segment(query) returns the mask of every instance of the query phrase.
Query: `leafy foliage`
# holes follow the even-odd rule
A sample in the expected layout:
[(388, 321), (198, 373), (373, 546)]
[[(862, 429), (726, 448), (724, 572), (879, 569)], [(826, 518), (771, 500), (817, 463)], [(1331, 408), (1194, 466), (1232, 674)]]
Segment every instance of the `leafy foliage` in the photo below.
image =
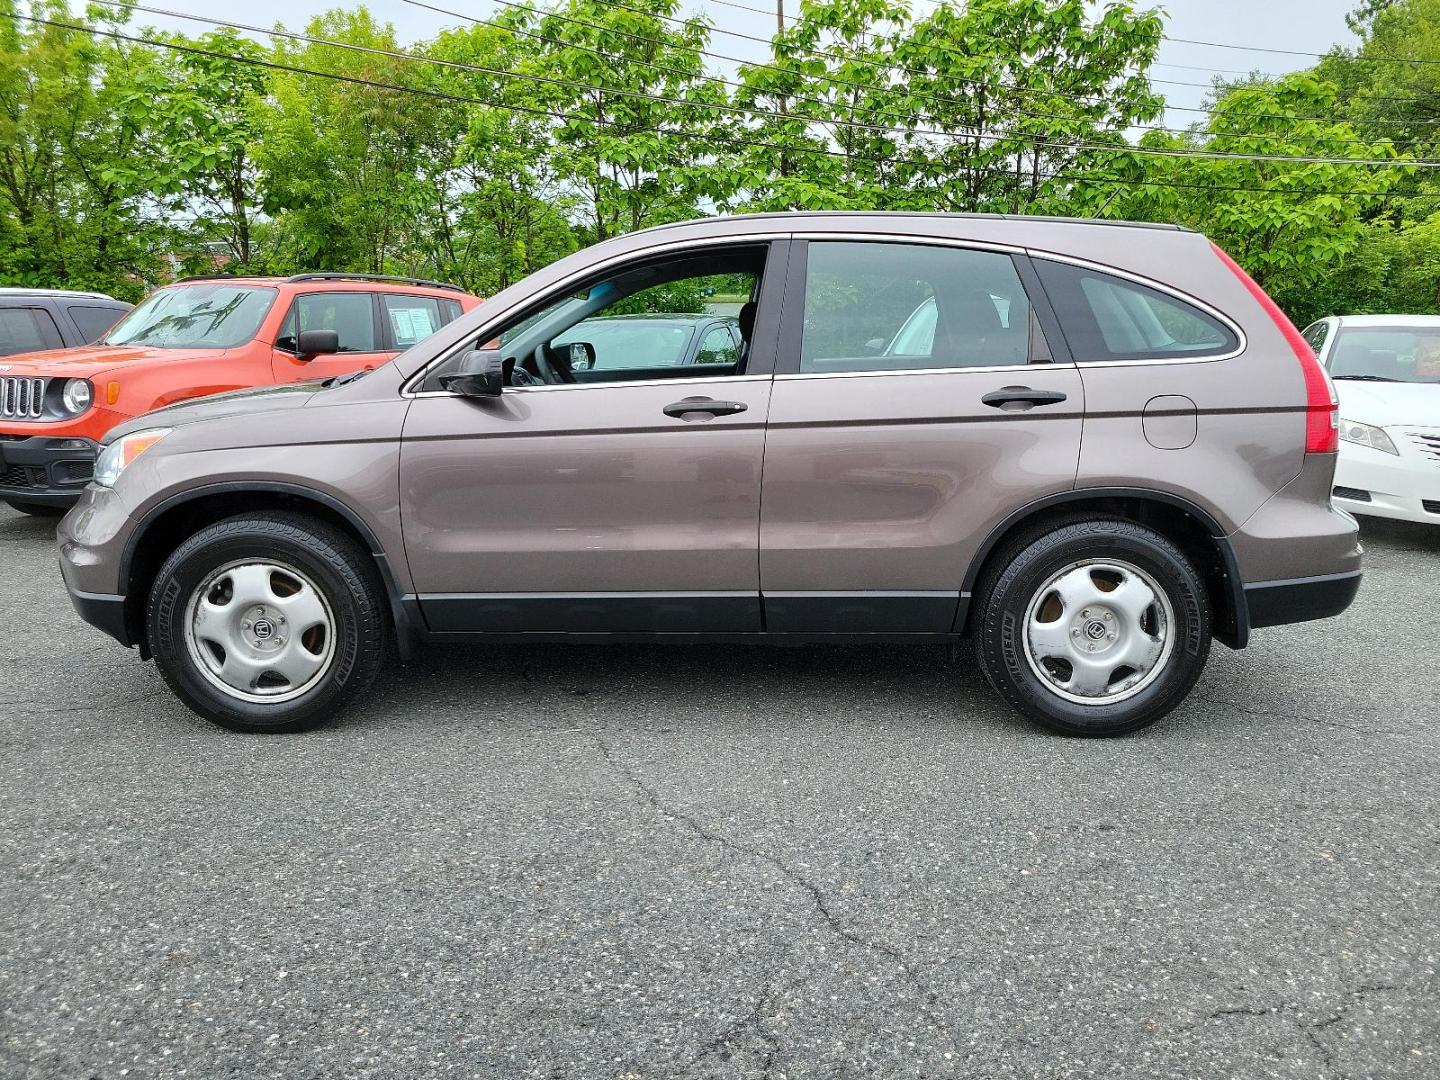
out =
[[(900, 0), (807, 0), (771, 41), (768, 55), (732, 70), (714, 63), (709, 23), (684, 14), (678, 0), (559, 0), (516, 7), (409, 45), (362, 7), (332, 10), (306, 24), (302, 41), (277, 35), (265, 44), (227, 29), (190, 37), (127, 26), (106, 8), (72, 13), (63, 0), (0, 1), (0, 282), (100, 288), (131, 297), (187, 269), (274, 272), (331, 269), (444, 277), (487, 295), (589, 242), (716, 211), (851, 209), (1029, 212), (1175, 221), (1201, 229), (1233, 253), (1298, 320), (1331, 311), (1440, 309), (1440, 188), (1427, 170), (1350, 165), (1332, 160), (1433, 158), (1440, 140), (1440, 65), (1368, 62), (1401, 55), (1440, 61), (1440, 0), (1366, 0), (1350, 19), (1362, 42), (1354, 52), (1335, 49), (1309, 72), (1217, 84), (1207, 122), (1184, 131), (1164, 129), (1164, 104), (1147, 77), (1164, 29), (1161, 13), (1124, 0), (946, 0), (918, 9)], [(89, 28), (97, 34), (37, 23), (27, 16)], [(152, 41), (149, 45), (104, 36), (111, 30)], [(698, 301), (676, 294), (674, 311)]]

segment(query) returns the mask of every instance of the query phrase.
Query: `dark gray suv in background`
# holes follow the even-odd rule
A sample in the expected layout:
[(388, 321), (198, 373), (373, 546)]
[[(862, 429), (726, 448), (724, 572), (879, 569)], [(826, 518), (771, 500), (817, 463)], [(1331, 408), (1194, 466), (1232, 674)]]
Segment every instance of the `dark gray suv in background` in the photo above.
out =
[[(156, 661), (169, 684), (196, 712), (233, 729), (288, 731), (324, 722), (371, 683), (393, 643), (404, 656), (429, 641), (926, 642), (970, 635), (988, 681), (1017, 709), (1057, 732), (1111, 736), (1147, 726), (1181, 702), (1200, 674), (1213, 638), (1240, 649), (1256, 627), (1334, 615), (1351, 603), (1361, 574), (1355, 521), (1329, 503), (1337, 442), (1334, 389), (1295, 328), (1226, 255), (1196, 233), (1170, 227), (960, 215), (798, 214), (704, 220), (631, 234), (568, 257), (512, 287), (367, 377), (233, 394), (158, 411), (121, 427), (107, 440), (93, 484), (59, 528), (64, 579), (82, 616)], [(652, 363), (652, 348), (596, 365), (596, 342), (618, 315), (671, 315), (691, 304), (694, 314), (733, 314), (738, 341), (705, 364)], [(742, 299), (735, 312), (708, 308), (705, 296)]]

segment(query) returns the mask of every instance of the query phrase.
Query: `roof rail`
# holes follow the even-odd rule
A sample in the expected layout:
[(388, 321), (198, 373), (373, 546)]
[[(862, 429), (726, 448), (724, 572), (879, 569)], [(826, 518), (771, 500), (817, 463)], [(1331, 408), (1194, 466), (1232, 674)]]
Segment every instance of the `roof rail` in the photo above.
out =
[(194, 275), (176, 279), (169, 284), (190, 283), (203, 281), (224, 280), (236, 279), (237, 275), (231, 274), (218, 274), (212, 274)]
[(465, 291), (461, 286), (432, 280), (408, 277), (388, 276), (358, 273), (330, 272), (317, 272), (294, 275), (284, 280), (290, 283), (296, 283), (314, 281), (340, 281), (349, 280), (401, 284), (449, 290), (459, 292)]

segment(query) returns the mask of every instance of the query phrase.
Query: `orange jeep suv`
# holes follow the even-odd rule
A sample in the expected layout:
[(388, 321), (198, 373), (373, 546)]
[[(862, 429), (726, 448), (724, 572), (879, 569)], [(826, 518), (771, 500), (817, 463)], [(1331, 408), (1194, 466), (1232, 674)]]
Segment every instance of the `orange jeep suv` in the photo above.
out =
[(0, 358), (0, 500), (31, 514), (61, 513), (74, 503), (92, 475), (98, 442), (112, 427), (135, 416), (183, 400), (251, 387), (334, 377), (379, 366), (481, 302), (455, 286), (424, 280), (314, 272), (286, 278), (215, 277), (186, 279), (156, 291), (93, 345)]

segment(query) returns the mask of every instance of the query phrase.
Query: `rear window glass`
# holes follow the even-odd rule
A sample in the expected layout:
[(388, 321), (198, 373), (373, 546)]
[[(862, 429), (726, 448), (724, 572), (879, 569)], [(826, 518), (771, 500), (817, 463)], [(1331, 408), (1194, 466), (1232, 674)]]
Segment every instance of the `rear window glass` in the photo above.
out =
[(40, 308), (0, 308), (0, 356), (9, 356), (26, 352), (57, 348), (63, 344), (57, 328), (48, 312)]
[(1058, 316), (1076, 362), (1203, 357), (1225, 355), (1238, 348), (1238, 338), (1223, 322), (1192, 304), (1133, 281), (1083, 267), (1041, 259), (1034, 263)]

